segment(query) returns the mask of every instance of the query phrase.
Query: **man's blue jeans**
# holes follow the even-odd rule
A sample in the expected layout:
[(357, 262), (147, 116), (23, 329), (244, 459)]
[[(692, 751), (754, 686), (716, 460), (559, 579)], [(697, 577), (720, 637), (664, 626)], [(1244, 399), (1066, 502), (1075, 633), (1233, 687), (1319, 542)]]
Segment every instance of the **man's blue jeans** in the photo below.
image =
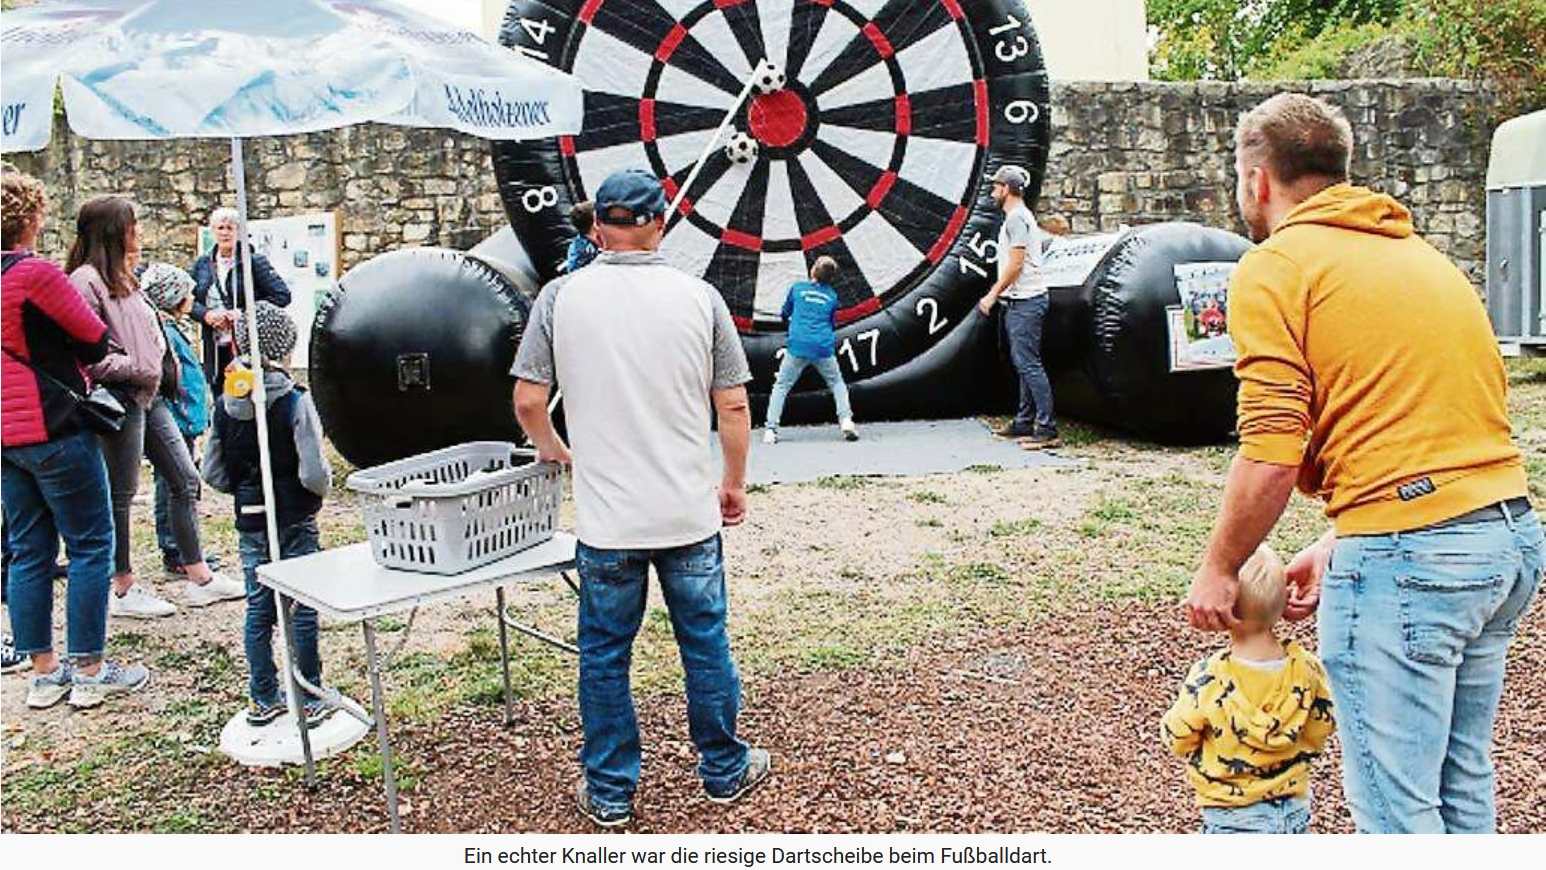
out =
[(1011, 360), (1019, 379), (1019, 404), (1013, 425), (1020, 428), (1031, 427), (1035, 435), (1051, 437), (1057, 435), (1052, 388), (1041, 359), (1042, 332), (1049, 305), (1048, 295), (1044, 293), (1028, 299), (1004, 301), (1004, 323), (1009, 345)]
[(830, 356), (818, 359), (805, 359), (786, 352), (779, 369), (770, 396), (766, 420), (766, 428), (776, 430), (780, 423), (785, 401), (806, 367), (813, 367), (825, 382), (833, 396), (839, 423), (852, 417), (849, 394), (836, 356)]
[(3, 480), (0, 484), (12, 561), (8, 573), (8, 601), (16, 651), (22, 654), (44, 653), (53, 650), (52, 626), (54, 575), (59, 539), (63, 537), (69, 559), (66, 605), (67, 655), (78, 664), (100, 660), (105, 649), (109, 591), (114, 551), (114, 527), (106, 468), (96, 435), (86, 431), (41, 444), (5, 449), (3, 456)]
[(726, 625), (727, 601), (721, 538), (718, 534), (698, 544), (659, 550), (608, 550), (578, 544), (576, 558), (581, 581), (578, 626), (580, 655), (579, 700), (585, 740), (580, 754), (592, 801), (602, 809), (628, 809), (640, 774), (640, 741), (630, 685), (631, 648), (645, 612), (648, 568), (655, 566), (685, 671), (689, 730), (700, 755), (699, 774), (710, 794), (729, 794), (737, 786), (747, 764), (747, 746), (735, 736), (740, 700), (740, 680), (730, 654)]
[(1502, 691), (1506, 649), (1537, 590), (1542, 574), (1542, 526), (1533, 511), (1510, 517), (1500, 512), (1499, 519), (1409, 532), (1340, 538), (1324, 580), (1319, 618), (1320, 650), (1331, 680), (1343, 750), (1343, 788), (1357, 828), (1365, 832), (1491, 832), (1495, 830), (1494, 772), (1490, 754), (1495, 716)]
[[(239, 533), (239, 550), (246, 586), (246, 607), (244, 644), (249, 671), (249, 694), (254, 703), (271, 704), (279, 698), (281, 684), (278, 677), (272, 646), (278, 614), (273, 590), (257, 582), (256, 567), (270, 562), (266, 531)], [(299, 605), (294, 608), (293, 626), (297, 665), (305, 678), (314, 685), (321, 686), (321, 665), (318, 648), (318, 618), (315, 609)], [(313, 518), (279, 528), (281, 558), (286, 559), (315, 553), (320, 549), (317, 522)]]

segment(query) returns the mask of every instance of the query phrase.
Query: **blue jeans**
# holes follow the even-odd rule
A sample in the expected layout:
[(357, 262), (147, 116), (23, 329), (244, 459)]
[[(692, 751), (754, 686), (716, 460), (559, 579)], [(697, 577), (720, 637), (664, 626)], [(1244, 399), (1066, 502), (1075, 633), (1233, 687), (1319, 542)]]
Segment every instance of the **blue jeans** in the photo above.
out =
[(1490, 754), (1495, 716), (1502, 691), (1506, 649), (1537, 590), (1542, 572), (1542, 526), (1533, 511), (1520, 516), (1410, 532), (1339, 539), (1323, 584), (1319, 621), (1320, 654), (1330, 675), (1342, 742), (1344, 791), (1357, 828), (1365, 832), (1491, 832), (1495, 830), (1494, 773)]
[(67, 655), (77, 663), (88, 664), (101, 658), (105, 648), (109, 590), (114, 558), (114, 526), (106, 467), (96, 436), (86, 431), (41, 444), (5, 449), (0, 493), (12, 558), (7, 577), (9, 604), (16, 651), (23, 654), (45, 653), (53, 650), (52, 625), (55, 565), (60, 537), (64, 539), (69, 561), (66, 605)]
[[(272, 650), (272, 640), (278, 617), (273, 590), (258, 583), (256, 568), (270, 561), (266, 532), (242, 532), (239, 536), (239, 551), (245, 579), (247, 604), (245, 621), (244, 644), (249, 670), (249, 694), (253, 701), (262, 704), (272, 704), (280, 697), (280, 683)], [(321, 686), (321, 664), (318, 649), (318, 618), (315, 609), (298, 604), (294, 609), (293, 634), (297, 665), (305, 678), (314, 685)], [(319, 550), (319, 535), (315, 519), (311, 518), (279, 529), (281, 559), (313, 554)]]
[(1055, 436), (1057, 432), (1051, 384), (1041, 360), (1042, 331), (1049, 305), (1048, 295), (1044, 293), (1029, 299), (1019, 300), (1004, 300), (1004, 324), (1008, 339), (1011, 361), (1019, 380), (1019, 404), (1013, 425), (1017, 427), (1031, 427), (1036, 436)]
[(747, 765), (747, 746), (735, 736), (740, 700), (740, 680), (730, 654), (726, 625), (727, 599), (721, 538), (718, 534), (700, 543), (662, 550), (607, 550), (578, 544), (576, 558), (581, 581), (577, 639), (580, 650), (579, 699), (584, 738), (580, 756), (593, 803), (604, 809), (628, 809), (640, 774), (640, 741), (630, 685), (631, 648), (645, 610), (648, 568), (655, 566), (685, 670), (689, 732), (700, 754), (699, 775), (712, 795), (733, 792)]
[(839, 422), (849, 419), (852, 415), (849, 394), (836, 357), (832, 356), (814, 360), (801, 358), (786, 352), (779, 369), (770, 397), (766, 420), (766, 428), (776, 430), (780, 423), (786, 398), (807, 366), (815, 368), (833, 395)]
[(1311, 817), (1311, 801), (1308, 795), (1276, 798), (1241, 807), (1202, 807), (1203, 834), (1301, 834), (1307, 831)]

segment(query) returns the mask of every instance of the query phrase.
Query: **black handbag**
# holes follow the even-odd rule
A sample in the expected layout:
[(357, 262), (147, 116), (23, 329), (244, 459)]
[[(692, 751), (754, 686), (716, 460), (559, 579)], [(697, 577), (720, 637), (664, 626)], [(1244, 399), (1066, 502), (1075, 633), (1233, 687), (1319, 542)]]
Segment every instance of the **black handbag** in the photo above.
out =
[(125, 406), (114, 393), (105, 386), (97, 384), (84, 397), (72, 388), (6, 347), (4, 353), (31, 369), (70, 397), (73, 403), (77, 418), (86, 429), (103, 434), (113, 434), (122, 431), (127, 415)]

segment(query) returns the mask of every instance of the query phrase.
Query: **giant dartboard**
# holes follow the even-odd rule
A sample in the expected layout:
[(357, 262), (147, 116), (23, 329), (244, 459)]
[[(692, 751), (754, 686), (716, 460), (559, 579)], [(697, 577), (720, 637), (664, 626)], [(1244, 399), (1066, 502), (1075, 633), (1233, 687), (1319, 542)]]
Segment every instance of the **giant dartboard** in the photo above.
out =
[(1031, 172), (1033, 202), (1043, 174), (1048, 140), (1049, 86), (1030, 15), (1012, 0), (513, 0), (502, 31), (503, 44), (576, 75), (586, 89), (583, 131), (555, 141), (496, 144), (494, 164), (509, 217), (545, 280), (553, 276), (574, 231), (566, 216), (572, 203), (587, 199), (609, 173), (626, 167), (652, 170), (673, 198), (760, 61), (767, 59), (784, 73), (785, 87), (753, 96), (736, 112), (732, 129), (757, 141), (756, 158), (739, 162), (716, 146), (669, 223), (662, 249), (676, 265), (707, 280), (723, 294), (743, 335), (758, 387), (767, 389), (785, 338), (777, 315), (788, 289), (821, 254), (834, 257), (840, 265), (839, 359), (850, 382), (861, 382), (914, 361), (969, 317), (995, 270), (997, 214), (981, 178), (1002, 163), (1017, 163)]

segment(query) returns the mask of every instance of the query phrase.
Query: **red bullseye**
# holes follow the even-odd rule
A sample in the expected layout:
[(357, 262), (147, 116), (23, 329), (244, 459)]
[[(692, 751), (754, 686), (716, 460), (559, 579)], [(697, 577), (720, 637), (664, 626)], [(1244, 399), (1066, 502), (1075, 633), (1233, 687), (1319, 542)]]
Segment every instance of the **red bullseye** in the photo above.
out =
[(775, 147), (786, 147), (799, 140), (807, 125), (807, 109), (803, 99), (793, 91), (788, 89), (755, 96), (748, 114), (748, 124), (751, 135), (764, 145)]

